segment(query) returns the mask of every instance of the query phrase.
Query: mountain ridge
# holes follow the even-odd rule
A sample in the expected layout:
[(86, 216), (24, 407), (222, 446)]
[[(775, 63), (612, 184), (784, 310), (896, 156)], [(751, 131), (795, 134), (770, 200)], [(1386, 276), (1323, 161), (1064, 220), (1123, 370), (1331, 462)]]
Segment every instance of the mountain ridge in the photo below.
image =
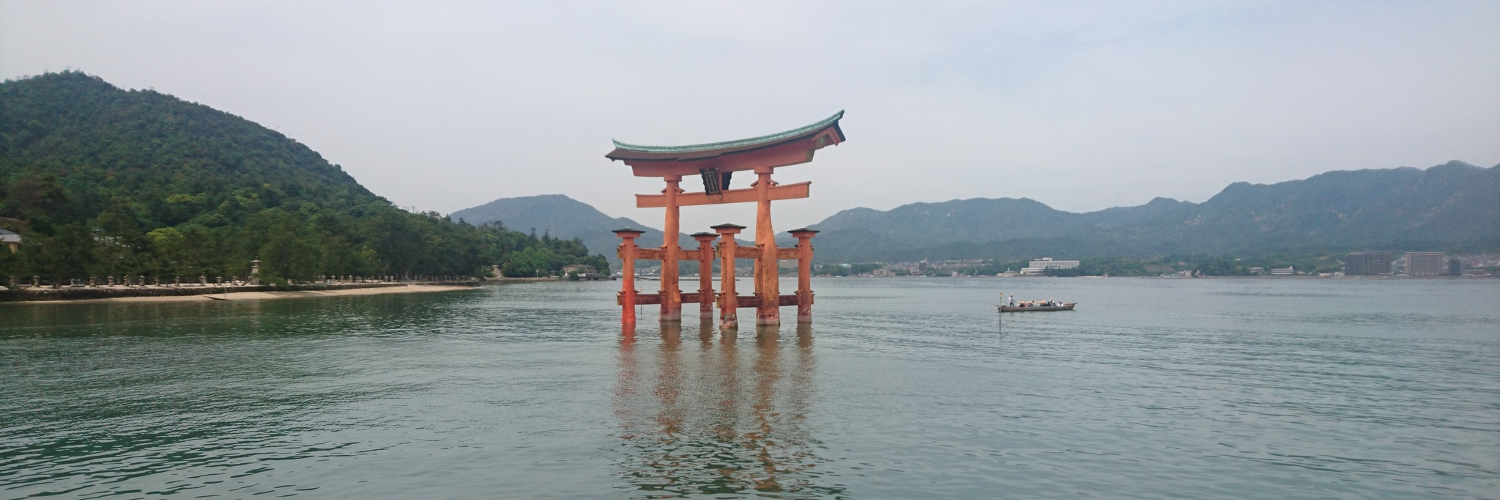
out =
[[(1026, 198), (976, 198), (933, 203), (912, 203), (884, 211), (860, 208), (841, 211), (810, 227), (824, 231), (816, 241), (820, 260), (857, 262), (906, 259), (928, 252), (932, 258), (973, 258), (968, 251), (957, 257), (948, 246), (973, 248), (1013, 240), (1088, 241), (1091, 248), (1118, 244), (1121, 256), (1202, 253), (1214, 254), (1352, 250), (1362, 248), (1432, 247), (1455, 250), (1495, 249), (1500, 246), (1500, 165), (1484, 168), (1453, 161), (1425, 169), (1409, 167), (1326, 172), (1308, 178), (1268, 184), (1232, 183), (1202, 204), (1157, 197), (1144, 205), (1111, 208), (1085, 213), (1063, 212)], [(1037, 251), (1065, 255), (1075, 250), (1065, 243)], [(1022, 254), (1003, 252), (995, 257), (1026, 258)], [(934, 206), (944, 215), (934, 218)]]
[[(1424, 169), (1410, 167), (1331, 171), (1300, 179), (1264, 184), (1233, 182), (1201, 204), (1157, 196), (1145, 204), (1078, 213), (1062, 211), (1030, 198), (974, 198), (910, 203), (887, 210), (858, 207), (842, 210), (809, 227), (822, 231), (814, 241), (818, 262), (912, 261), (921, 259), (1020, 258), (1055, 256), (1060, 258), (1145, 257), (1178, 254), (1257, 254), (1295, 252), (1337, 252), (1370, 249), (1423, 249), (1469, 251), (1500, 249), (1500, 166), (1485, 168), (1453, 161)], [(481, 207), (504, 205), (509, 216), (498, 218), (514, 229), (537, 228), (561, 237), (579, 237), (592, 249), (618, 242), (608, 231), (629, 225), (649, 231), (642, 246), (659, 246), (661, 232), (630, 219), (611, 217), (563, 194), (503, 199), (450, 214), (472, 222), (485, 222)], [(565, 205), (558, 213), (585, 213), (588, 228), (562, 221), (525, 201), (542, 198)], [(793, 239), (781, 232), (777, 244), (789, 247)], [(681, 236), (684, 247), (694, 246), (689, 238)]]
[[(538, 231), (558, 238), (578, 238), (595, 253), (603, 254), (612, 262), (618, 261), (614, 249), (620, 241), (611, 231), (628, 227), (639, 229), (645, 233), (637, 240), (642, 247), (659, 247), (663, 240), (663, 231), (625, 217), (612, 217), (590, 205), (561, 194), (545, 194), (519, 197), (500, 198), (484, 204), (452, 212), (447, 216), (472, 224), (500, 223), (511, 230), (526, 231)], [(697, 247), (691, 237), (679, 233), (679, 245), (686, 248)]]

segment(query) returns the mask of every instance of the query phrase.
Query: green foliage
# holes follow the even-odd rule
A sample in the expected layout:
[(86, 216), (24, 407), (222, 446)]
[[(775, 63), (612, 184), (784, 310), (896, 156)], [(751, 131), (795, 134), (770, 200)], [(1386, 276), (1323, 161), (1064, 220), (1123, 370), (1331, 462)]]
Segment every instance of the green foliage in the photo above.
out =
[(306, 281), (322, 275), (404, 276), (419, 275), (478, 276), (493, 264), (512, 267), (509, 258), (523, 258), (528, 273), (554, 273), (567, 264), (586, 263), (607, 271), (603, 256), (590, 256), (580, 241), (530, 236), (495, 224), (478, 227), (451, 220), (436, 213), (409, 213), (370, 192), (303, 144), (241, 118), (151, 91), (124, 91), (85, 74), (66, 71), (0, 84), (0, 226), (20, 233), (24, 239), (20, 253), (0, 256), (0, 276), (63, 278), (124, 275), (175, 276), (248, 276), (251, 259), (261, 258), (264, 279)]

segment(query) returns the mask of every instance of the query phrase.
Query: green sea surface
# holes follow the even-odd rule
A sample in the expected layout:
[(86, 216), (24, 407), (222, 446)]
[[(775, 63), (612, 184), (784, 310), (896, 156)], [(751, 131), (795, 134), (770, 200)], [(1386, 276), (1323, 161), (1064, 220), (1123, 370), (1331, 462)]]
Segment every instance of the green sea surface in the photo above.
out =
[[(509, 284), (447, 293), (214, 302), (0, 305), (0, 498), (247, 498), (259, 495), (311, 498), (1493, 498), (1500, 489), (1500, 280), (1288, 279), (819, 279), (813, 325), (720, 332), (689, 305), (681, 326), (661, 326), (648, 306), (633, 332), (621, 330), (614, 299), (618, 281)], [(1078, 301), (1076, 312), (998, 315), (993, 307), (1002, 291), (1021, 298)]]

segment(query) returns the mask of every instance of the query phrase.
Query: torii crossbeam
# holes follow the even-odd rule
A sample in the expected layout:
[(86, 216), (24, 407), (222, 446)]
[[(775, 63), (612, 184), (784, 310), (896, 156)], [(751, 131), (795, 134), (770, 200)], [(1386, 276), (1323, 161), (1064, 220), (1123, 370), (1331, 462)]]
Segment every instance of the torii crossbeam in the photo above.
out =
[[(624, 268), (624, 288), (619, 296), (623, 323), (634, 324), (636, 304), (661, 304), (661, 321), (681, 321), (681, 303), (699, 303), (701, 314), (712, 315), (711, 303), (721, 306), (721, 328), (737, 328), (737, 307), (757, 307), (757, 325), (779, 325), (779, 305), (797, 305), (799, 322), (810, 322), (812, 298), (810, 279), (812, 248), (809, 241), (817, 231), (803, 229), (791, 231), (799, 242), (795, 249), (777, 249), (770, 211), (770, 201), (810, 197), (810, 182), (778, 185), (770, 178), (775, 168), (810, 162), (817, 150), (846, 140), (839, 126), (843, 111), (826, 119), (797, 129), (749, 139), (685, 146), (646, 146), (614, 142), (615, 149), (605, 156), (631, 166), (636, 177), (662, 177), (667, 185), (661, 194), (636, 194), (638, 208), (666, 208), (663, 245), (660, 249), (638, 249), (633, 240), (642, 233), (631, 228), (615, 231), (623, 240), (619, 250)], [(701, 278), (699, 293), (685, 294), (679, 290), (678, 261), (699, 260), (701, 277), (710, 276), (714, 251), (708, 246), (714, 234), (700, 233), (693, 236), (700, 242), (698, 250), (682, 250), (678, 244), (680, 206), (757, 202), (755, 249), (737, 249), (733, 237), (744, 227), (727, 224), (714, 227), (721, 239), (717, 251), (721, 264), (723, 292), (716, 297), (707, 278)], [(661, 261), (661, 292), (656, 295), (638, 294), (634, 289), (634, 261), (640, 259)], [(754, 258), (754, 296), (736, 296), (734, 289), (734, 262), (736, 258)], [(799, 260), (799, 289), (796, 295), (779, 295), (779, 262), (782, 258)], [(731, 178), (736, 171), (753, 171), (758, 178), (747, 189), (729, 189)], [(678, 187), (684, 176), (701, 176), (705, 191), (689, 193)]]

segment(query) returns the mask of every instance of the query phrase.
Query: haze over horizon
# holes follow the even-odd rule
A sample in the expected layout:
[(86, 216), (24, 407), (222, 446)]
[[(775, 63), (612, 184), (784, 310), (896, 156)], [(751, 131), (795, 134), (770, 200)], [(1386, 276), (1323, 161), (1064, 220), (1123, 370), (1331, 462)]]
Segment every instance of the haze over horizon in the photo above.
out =
[[(871, 4), (721, 3), (574, 4), (295, 4), (152, 2), (130, 4), (0, 1), (0, 79), (75, 68), (125, 88), (150, 88), (245, 117), (305, 143), (373, 190), (401, 206), (447, 213), (505, 197), (563, 193), (614, 215), (659, 224), (660, 210), (633, 208), (633, 194), (660, 191), (659, 181), (631, 177), (627, 166), (604, 159), (611, 139), (644, 144), (700, 143), (754, 136), (808, 124), (844, 108), (848, 143), (820, 151), (813, 163), (779, 170), (779, 182), (814, 181), (812, 198), (777, 203), (778, 230), (814, 223), (842, 209), (973, 198), (1026, 197), (1072, 213), (1141, 204), (1157, 196), (1201, 202), (1232, 182), (1275, 183), (1334, 170), (1432, 166), (1455, 160), (1488, 167), (1500, 158), (1500, 2), (1396, 3), (1185, 2), (1123, 5), (1018, 3)], [(684, 209), (684, 230), (754, 218), (751, 206)]]

